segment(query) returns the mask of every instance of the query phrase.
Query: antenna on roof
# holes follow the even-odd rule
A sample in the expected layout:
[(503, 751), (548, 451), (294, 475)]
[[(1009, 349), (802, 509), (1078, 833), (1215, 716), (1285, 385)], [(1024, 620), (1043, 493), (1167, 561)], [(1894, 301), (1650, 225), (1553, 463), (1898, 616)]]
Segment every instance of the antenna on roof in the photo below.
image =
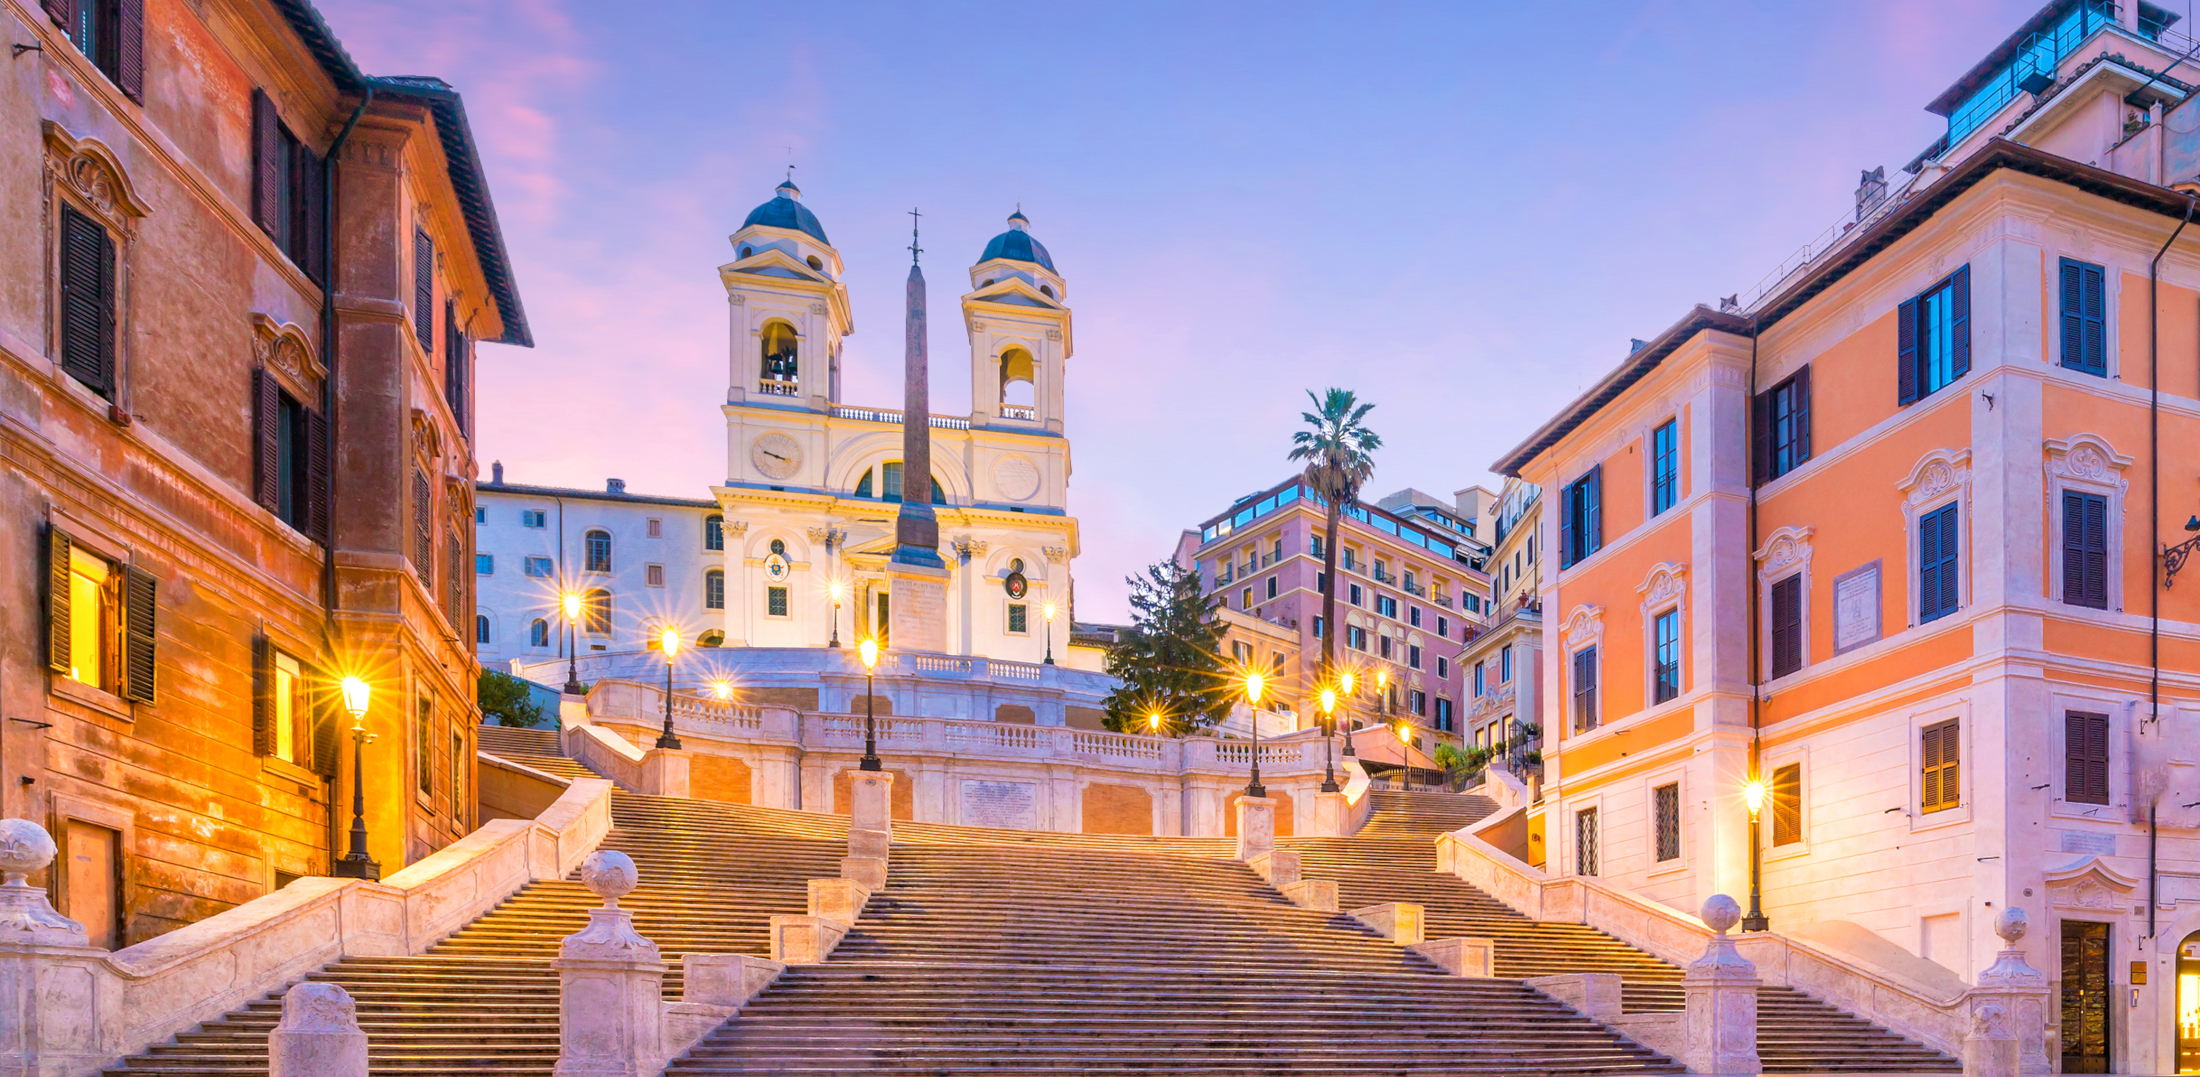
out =
[(918, 209), (914, 208), (909, 212), (912, 217), (912, 243), (909, 248), (912, 252), (912, 260), (913, 266), (919, 262), (922, 249), (918, 242), (918, 229), (919, 219), (921, 215)]

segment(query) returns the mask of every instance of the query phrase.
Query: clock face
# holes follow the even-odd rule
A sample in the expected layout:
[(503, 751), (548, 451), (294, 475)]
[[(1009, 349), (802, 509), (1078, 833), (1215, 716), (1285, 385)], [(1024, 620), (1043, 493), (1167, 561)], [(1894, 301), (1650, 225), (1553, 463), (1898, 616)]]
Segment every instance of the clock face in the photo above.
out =
[(797, 441), (782, 433), (773, 432), (762, 435), (752, 443), (751, 454), (752, 462), (759, 472), (773, 479), (783, 480), (795, 474), (801, 464), (801, 450)]

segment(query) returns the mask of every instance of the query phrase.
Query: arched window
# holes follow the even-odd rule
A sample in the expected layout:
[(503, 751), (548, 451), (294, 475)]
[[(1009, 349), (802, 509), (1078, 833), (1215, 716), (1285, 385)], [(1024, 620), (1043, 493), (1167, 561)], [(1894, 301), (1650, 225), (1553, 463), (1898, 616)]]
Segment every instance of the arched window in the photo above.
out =
[(873, 470), (867, 469), (858, 480), (853, 492), (853, 496), (861, 498), (874, 498)]
[(599, 588), (587, 592), (583, 599), (583, 619), (585, 631), (592, 635), (607, 636), (611, 634), (612, 608), (612, 598), (609, 591)]
[(1040, 290), (1043, 295), (1050, 299), (1055, 298), (1055, 294), (1050, 285), (1044, 284), (1040, 284)]
[(477, 614), (475, 626), (476, 630), (477, 644), (486, 645), (491, 643), (491, 631), (489, 618), (484, 614)]
[(698, 646), (713, 648), (723, 646), (724, 642), (724, 632), (714, 630), (703, 633), (698, 640)]
[(608, 573), (612, 571), (611, 548), (611, 537), (608, 532), (600, 529), (587, 531), (584, 536), (585, 546), (585, 571), (595, 573)]
[(724, 517), (719, 514), (710, 514), (705, 519), (705, 549), (711, 551), (722, 551), (724, 547)]
[(766, 323), (761, 332), (761, 379), (767, 382), (794, 383), (798, 376), (798, 337), (794, 328), (786, 321), (774, 320)]
[(786, 547), (783, 539), (773, 538), (769, 544), (769, 553), (785, 556), (786, 552)]
[(1036, 368), (1034, 359), (1028, 351), (1020, 347), (1012, 347), (1001, 353), (1000, 362), (1001, 404), (1028, 408), (1034, 406)]
[(546, 648), (550, 646), (550, 631), (548, 623), (545, 619), (537, 618), (531, 622), (529, 630), (529, 647), (534, 648)]
[(725, 576), (722, 570), (713, 569), (706, 571), (704, 579), (704, 600), (707, 609), (720, 610), (725, 609)]
[[(899, 461), (887, 461), (876, 470), (881, 477), (879, 499), (891, 502), (901, 502), (903, 495), (903, 464)], [(866, 470), (858, 481), (852, 496), (867, 498), (874, 497), (873, 470)], [(943, 485), (935, 474), (931, 487), (931, 504), (946, 505)]]

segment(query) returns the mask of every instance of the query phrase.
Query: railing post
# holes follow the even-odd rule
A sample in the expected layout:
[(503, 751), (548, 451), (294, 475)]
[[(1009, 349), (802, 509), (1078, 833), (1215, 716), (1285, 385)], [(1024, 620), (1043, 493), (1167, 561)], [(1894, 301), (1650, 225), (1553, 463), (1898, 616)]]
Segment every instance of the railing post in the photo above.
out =
[(1978, 975), (1978, 984), (1970, 993), (1972, 1027), (1963, 1047), (1965, 1073), (1974, 1077), (2008, 1077), (2050, 1073), (2052, 1068), (2044, 1048), (2050, 991), (2045, 973), (2029, 965), (2017, 943), (2028, 931), (2028, 917), (2022, 908), (2006, 907), (1997, 912), (1994, 928), (2005, 944), (1993, 965)]
[(368, 1038), (358, 1023), (353, 998), (340, 986), (332, 983), (306, 982), (294, 985), (284, 993), (281, 1021), (268, 1035), (269, 1077), (368, 1077)]
[(590, 910), (590, 924), (562, 941), (559, 958), (552, 964), (560, 973), (560, 1055), (554, 1071), (557, 1077), (650, 1077), (662, 1063), (663, 1027), (662, 984), (665, 967), (656, 945), (635, 932), (630, 911), (619, 908), (616, 901), (639, 883), (633, 860), (618, 851), (600, 850), (583, 862), (580, 872), (583, 883), (604, 901), (601, 907)]
[(40, 825), (24, 819), (0, 819), (0, 1077), (38, 1077), (59, 1073), (96, 1073), (104, 1061), (106, 1037), (121, 1015), (106, 1013), (119, 1005), (103, 988), (110, 982), (94, 966), (107, 952), (90, 944), (84, 927), (54, 911), (43, 889), (28, 885), (27, 875), (50, 866), (58, 851), (52, 838)]
[(1752, 964), (1740, 956), (1728, 931), (1741, 920), (1740, 904), (1727, 895), (1715, 894), (1704, 902), (1701, 919), (1716, 932), (1702, 956), (1689, 965), (1683, 977), (1687, 1051), (1681, 1060), (1692, 1072), (1702, 1074), (1757, 1074), (1763, 1070), (1758, 1052), (1757, 993), (1761, 983)]

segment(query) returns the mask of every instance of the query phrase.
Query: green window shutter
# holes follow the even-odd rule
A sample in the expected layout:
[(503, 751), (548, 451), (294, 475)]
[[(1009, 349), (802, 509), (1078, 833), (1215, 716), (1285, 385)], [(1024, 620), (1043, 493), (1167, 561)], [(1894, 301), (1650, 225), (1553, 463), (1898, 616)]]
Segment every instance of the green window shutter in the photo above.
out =
[(47, 548), (48, 563), (47, 600), (48, 616), (48, 668), (65, 676), (71, 668), (71, 564), (73, 543), (69, 535), (57, 526), (49, 525)]
[(1898, 403), (1905, 406), (1918, 398), (1918, 378), (1917, 359), (1918, 341), (1917, 324), (1919, 305), (1919, 299), (1913, 298), (1902, 303), (1898, 311)]
[(1971, 368), (1970, 309), (1970, 269), (1967, 264), (1957, 270), (1951, 277), (1950, 310), (1952, 351), (1950, 380), (1963, 377)]
[(121, 696), (132, 701), (150, 704), (156, 701), (157, 582), (152, 575), (132, 565), (123, 565), (122, 570), (123, 643)]

